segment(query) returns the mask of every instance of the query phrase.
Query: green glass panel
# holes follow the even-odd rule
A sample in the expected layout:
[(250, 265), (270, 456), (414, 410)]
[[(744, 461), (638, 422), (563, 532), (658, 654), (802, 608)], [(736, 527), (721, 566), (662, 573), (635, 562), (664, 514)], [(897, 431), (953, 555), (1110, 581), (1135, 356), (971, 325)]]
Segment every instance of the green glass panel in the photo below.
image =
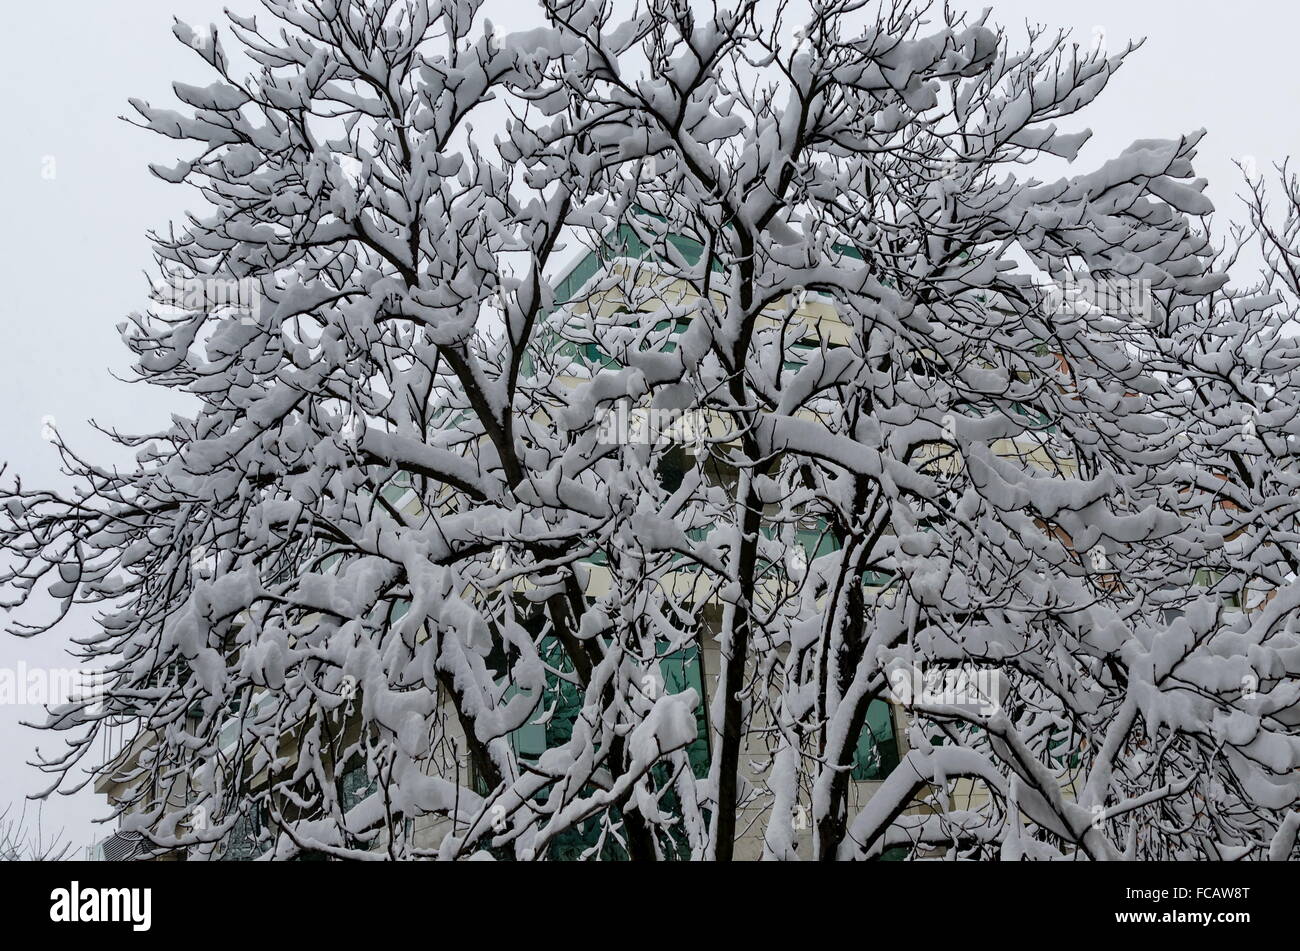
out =
[(864, 724), (855, 753), (851, 778), (856, 781), (873, 780), (883, 780), (899, 763), (899, 749), (894, 730), (892, 714), (889, 703), (882, 700), (872, 700), (869, 704)]
[(340, 806), (345, 813), (353, 808), (370, 795), (377, 789), (377, 782), (368, 778), (364, 763), (358, 762), (349, 768), (340, 779)]
[(709, 771), (710, 757), (706, 706), (701, 664), (697, 647), (691, 646), (666, 655), (660, 659), (660, 667), (664, 680), (664, 692), (670, 695), (679, 693), (688, 688), (694, 688), (700, 701), (695, 710), (697, 722), (697, 737), (686, 749), (693, 773), (700, 778), (706, 777)]
[[(535, 761), (547, 750), (547, 727), (545, 723), (531, 722), (540, 716), (543, 706), (539, 703), (529, 715), (529, 721), (511, 733), (511, 741), (516, 755), (522, 760)], [(502, 698), (506, 703), (522, 692), (516, 685), (510, 684)]]

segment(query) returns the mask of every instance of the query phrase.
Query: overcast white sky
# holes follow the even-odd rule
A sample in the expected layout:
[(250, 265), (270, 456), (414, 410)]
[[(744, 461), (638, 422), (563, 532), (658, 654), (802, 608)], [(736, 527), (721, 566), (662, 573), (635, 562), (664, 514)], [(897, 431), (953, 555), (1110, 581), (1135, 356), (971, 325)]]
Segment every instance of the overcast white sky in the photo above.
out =
[[(0, 347), (0, 460), (33, 485), (57, 480), (57, 458), (41, 437), (42, 417), (53, 416), (67, 441), (103, 455), (106, 446), (87, 424), (88, 418), (129, 431), (160, 424), (174, 404), (164, 394), (115, 381), (130, 365), (114, 328), (124, 315), (144, 305), (144, 270), (151, 262), (146, 230), (164, 227), (193, 201), (186, 188), (166, 185), (148, 175), (147, 162), (173, 162), (187, 152), (118, 120), (131, 96), (171, 103), (170, 81), (208, 82), (201, 62), (171, 38), (172, 16), (193, 24), (222, 21), (223, 5), (245, 15), (261, 9), (256, 0), (17, 0), (6, 4), (4, 29), (0, 33), (0, 96), (8, 136), (0, 157)], [(1078, 161), (1082, 168), (1094, 167), (1138, 138), (1173, 137), (1206, 127), (1197, 165), (1222, 216), (1238, 215), (1239, 178), (1231, 160), (1252, 155), (1261, 168), (1300, 151), (1300, 127), (1294, 113), (1300, 90), (1295, 49), (1300, 10), (1282, 0), (1094, 0), (1085, 4), (1051, 0), (956, 0), (973, 11), (992, 4), (996, 20), (1019, 31), (1026, 20), (1075, 29), (1081, 43), (1091, 43), (1098, 27), (1112, 49), (1128, 38), (1148, 37), (1146, 43), (1081, 121), (1096, 133)], [(42, 776), (24, 764), (37, 744), (52, 750), (61, 739), (17, 726), (20, 720), (39, 717), (40, 709), (0, 705), (0, 808), (42, 788)], [(102, 799), (85, 790), (45, 806), (45, 825), (63, 825), (74, 844), (88, 844), (106, 834), (90, 820), (108, 814)], [(77, 633), (76, 626), (32, 642), (0, 637), (0, 668), (66, 666), (66, 637)], [(539, 15), (534, 4), (488, 3), (508, 29), (524, 28)]]

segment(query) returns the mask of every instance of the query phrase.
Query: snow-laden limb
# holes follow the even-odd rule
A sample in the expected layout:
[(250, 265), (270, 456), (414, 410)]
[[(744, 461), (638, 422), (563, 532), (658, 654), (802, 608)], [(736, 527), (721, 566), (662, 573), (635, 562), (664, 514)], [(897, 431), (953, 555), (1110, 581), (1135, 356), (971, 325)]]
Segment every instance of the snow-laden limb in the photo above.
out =
[[(850, 858), (880, 850), (878, 844), (890, 829), (899, 826), (919, 831), (916, 819), (904, 819), (904, 811), (913, 806), (922, 792), (930, 785), (943, 786), (948, 780), (960, 777), (976, 778), (986, 783), (997, 798), (1006, 799), (1005, 781), (990, 761), (975, 750), (935, 747), (918, 749), (908, 753), (849, 825), (847, 836), (840, 846), (840, 858)], [(957, 822), (957, 829), (973, 819), (973, 813), (952, 817), (947, 811), (935, 818), (941, 827), (944, 820)], [(986, 826), (989, 820), (987, 816), (981, 816), (975, 826)], [(992, 834), (996, 838), (1000, 833), (995, 829)]]
[[(199, 858), (737, 858), (1274, 858), (1294, 855), (1300, 736), (1298, 395), (1296, 189), (1279, 227), (1256, 190), (1247, 232), (1265, 251), (1264, 283), (1238, 292), (1202, 218), (1211, 208), (1193, 168), (1199, 132), (1083, 159), (1084, 134), (1057, 130), (1099, 95), (1125, 59), (1034, 32), (1025, 50), (989, 22), (897, 3), (863, 24), (853, 3), (833, 0), (796, 25), (778, 3), (709, 10), (671, 3), (622, 14), (593, 0), (543, 4), (536, 27), (505, 32), (479, 15), (478, 3), (265, 1), (256, 18), (231, 13), (227, 31), (175, 30), (214, 76), (208, 86), (176, 83), (181, 110), (135, 100), (133, 122), (177, 142), (186, 157), (155, 175), (197, 186), (208, 206), (154, 238), (153, 306), (120, 326), (141, 381), (187, 394), (191, 409), (154, 434), (113, 436), (138, 452), (134, 467), (106, 470), (53, 437), (78, 490), (68, 496), (12, 482), (0, 498), (6, 607), (46, 591), (59, 610), (13, 630), (38, 635), (80, 602), (102, 607), (85, 655), (108, 669), (108, 693), (51, 710), (68, 752), (43, 765), (62, 784), (96, 774), (130, 830)], [(872, 773), (873, 713), (892, 701), (902, 756), (890, 774)], [(96, 739), (125, 724), (135, 738), (120, 757), (100, 763)], [(948, 678), (992, 686), (974, 701), (929, 695)], [(1025, 168), (1040, 157), (1058, 170), (1042, 182)]]
[(1268, 858), (1272, 861), (1285, 861), (1290, 859), (1296, 847), (1297, 839), (1300, 834), (1300, 811), (1293, 810), (1287, 814), (1284, 820), (1280, 823), (1270, 844)]

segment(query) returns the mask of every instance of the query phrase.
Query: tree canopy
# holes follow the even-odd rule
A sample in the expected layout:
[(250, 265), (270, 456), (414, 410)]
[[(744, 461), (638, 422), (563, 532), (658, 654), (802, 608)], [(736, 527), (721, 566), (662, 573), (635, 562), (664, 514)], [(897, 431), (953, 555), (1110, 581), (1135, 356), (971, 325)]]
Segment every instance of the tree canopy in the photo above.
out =
[[(79, 602), (102, 607), (85, 655), (111, 672), (107, 697), (50, 710), (69, 747), (45, 768), (68, 784), (83, 770), (120, 772), (122, 822), (158, 845), (218, 857), (242, 834), (256, 853), (354, 858), (596, 857), (727, 859), (757, 829), (764, 858), (1286, 858), (1296, 851), (1300, 650), (1297, 573), (1296, 186), (1283, 169), (1288, 220), (1274, 225), (1259, 182), (1244, 226), (1216, 245), (1194, 160), (1199, 136), (1143, 141), (1086, 170), (1078, 154), (1090, 134), (1058, 130), (1097, 97), (1127, 56), (1036, 31), (1025, 48), (991, 23), (917, 5), (828, 0), (801, 23), (783, 4), (657, 2), (622, 11), (600, 0), (543, 0), (538, 28), (504, 32), (468, 0), (266, 0), (256, 18), (231, 14), (225, 30), (174, 28), (214, 74), (209, 85), (173, 84), (180, 110), (133, 100), (134, 122), (184, 147), (185, 159), (154, 174), (198, 189), (202, 208), (154, 237), (153, 306), (120, 325), (141, 382), (189, 394), (193, 409), (154, 432), (113, 437), (138, 451), (133, 467), (105, 468), (58, 440), (75, 493), (8, 484), (0, 492), (6, 605), (48, 592), (57, 616), (15, 633), (39, 635)], [(874, 703), (902, 702), (906, 748), (864, 802), (853, 774)], [(140, 731), (127, 761), (96, 762), (96, 736), (123, 721)], [(933, 689), (935, 672), (985, 672), (982, 704)], [(1228, 283), (1237, 248), (1265, 247), (1265, 274), (1244, 291)], [(627, 415), (654, 411), (692, 430), (627, 436)]]

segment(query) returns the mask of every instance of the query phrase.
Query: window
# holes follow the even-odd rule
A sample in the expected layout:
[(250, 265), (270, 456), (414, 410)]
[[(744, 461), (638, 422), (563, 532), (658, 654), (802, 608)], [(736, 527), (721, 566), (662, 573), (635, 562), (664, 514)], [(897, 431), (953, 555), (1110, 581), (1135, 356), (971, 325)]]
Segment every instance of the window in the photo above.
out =
[(656, 467), (656, 473), (659, 483), (666, 491), (671, 493), (677, 491), (683, 482), (688, 468), (685, 448), (679, 444), (674, 444), (666, 449), (659, 457)]
[(1217, 594), (1224, 606), (1232, 608), (1241, 608), (1241, 596), (1239, 591), (1232, 591), (1224, 590), (1224, 582), (1227, 577), (1226, 573), (1208, 569), (1199, 569), (1194, 572), (1192, 585), (1206, 588), (1210, 594)]
[(1072, 730), (1054, 729), (1049, 740), (1048, 746), (1051, 763), (1058, 768), (1064, 766), (1070, 769), (1077, 769), (1081, 763), (1080, 747), (1077, 743), (1067, 746), (1071, 740), (1078, 740)]
[(377, 781), (373, 780), (368, 777), (364, 761), (359, 757), (354, 757), (348, 768), (339, 779), (340, 804), (342, 811), (346, 813), (376, 791), (378, 787)]
[(663, 677), (665, 695), (679, 694), (688, 688), (694, 688), (700, 700), (696, 708), (697, 730), (696, 738), (686, 749), (693, 773), (699, 778), (707, 777), (710, 764), (709, 740), (702, 665), (697, 646), (693, 645), (665, 655), (660, 660), (660, 669)]
[[(512, 747), (520, 758), (527, 761), (535, 761), (549, 748), (569, 741), (574, 723), (581, 708), (581, 695), (577, 686), (548, 672), (545, 692), (530, 715), (530, 721), (510, 733)], [(696, 690), (699, 701), (696, 708), (697, 738), (686, 748), (692, 770), (701, 778), (707, 775), (710, 756), (702, 666), (697, 645), (692, 645), (660, 656), (659, 663), (664, 693), (670, 695), (680, 693), (689, 687)], [(559, 666), (567, 664), (557, 642), (548, 638), (543, 642), (542, 653), (547, 664)], [(534, 723), (554, 703), (554, 713), (546, 723)], [(503, 697), (508, 700), (522, 691), (512, 683)]]
[(899, 763), (899, 748), (895, 732), (891, 705), (886, 701), (877, 699), (870, 702), (855, 753), (851, 778), (856, 781), (876, 781), (885, 779)]
[(267, 829), (267, 817), (264, 805), (260, 802), (250, 803), (247, 812), (242, 813), (226, 836), (222, 858), (227, 861), (250, 861), (262, 854), (269, 845)]
[[(549, 748), (559, 746), (569, 740), (582, 704), (582, 695), (578, 687), (569, 681), (548, 672), (545, 688), (527, 723), (510, 733), (510, 742), (521, 763), (534, 762)], [(704, 688), (704, 674), (698, 646), (692, 645), (659, 654), (658, 661), (663, 693), (669, 696), (694, 687), (699, 698), (696, 708), (697, 736), (685, 749), (689, 767), (697, 778), (706, 777), (710, 766), (710, 744)], [(597, 846), (600, 840), (602, 814), (598, 814), (561, 834), (552, 843), (549, 849), (551, 860), (578, 860)], [(680, 808), (674, 789), (668, 788), (673, 775), (667, 765), (660, 763), (650, 773), (659, 794), (660, 807), (670, 815)], [(539, 650), (548, 666), (568, 671), (570, 662), (556, 639), (548, 636), (541, 639)], [(684, 858), (688, 853), (687, 843), (678, 829), (660, 835), (659, 847), (667, 858)], [(627, 858), (621, 845), (610, 836), (600, 847), (600, 859), (618, 860)], [(520, 691), (512, 684), (504, 694), (507, 700)], [(540, 632), (541, 619), (539, 615), (528, 627)], [(546, 723), (531, 723), (553, 708)], [(621, 817), (615, 806), (609, 814), (615, 821)], [(543, 798), (550, 793), (544, 791), (538, 795)]]
[[(534, 762), (547, 750), (547, 724), (533, 721), (540, 718), (545, 707), (539, 702), (529, 716), (529, 721), (511, 733), (511, 742), (516, 755), (522, 760)], [(506, 702), (522, 692), (517, 685), (511, 684), (507, 689), (503, 697)], [(548, 692), (552, 685), (548, 682)], [(548, 681), (552, 678), (548, 674)]]

